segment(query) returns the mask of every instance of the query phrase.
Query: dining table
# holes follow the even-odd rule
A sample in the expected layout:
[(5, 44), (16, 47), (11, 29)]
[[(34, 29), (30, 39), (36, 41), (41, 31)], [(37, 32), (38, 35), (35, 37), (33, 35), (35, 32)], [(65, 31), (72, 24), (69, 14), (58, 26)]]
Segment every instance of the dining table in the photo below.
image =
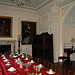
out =
[[(0, 63), (2, 66), (4, 71), (4, 75), (62, 75), (55, 72), (52, 74), (47, 73), (49, 71), (49, 68), (45, 67), (42, 65), (42, 67), (37, 66), (39, 65), (38, 63), (35, 62), (31, 63), (31, 59), (26, 59), (26, 57), (22, 58), (22, 55), (15, 54), (14, 56), (10, 56), (10, 55), (0, 55)], [(18, 59), (20, 59), (20, 60), (22, 63), (18, 63)], [(12, 71), (12, 70), (10, 70), (10, 68), (14, 68), (15, 70)], [(27, 63), (30, 62), (28, 66)], [(5, 61), (7, 59), (8, 61)], [(15, 56), (15, 57), (14, 57)], [(5, 59), (4, 58), (5, 58)], [(9, 64), (9, 65), (8, 65)]]

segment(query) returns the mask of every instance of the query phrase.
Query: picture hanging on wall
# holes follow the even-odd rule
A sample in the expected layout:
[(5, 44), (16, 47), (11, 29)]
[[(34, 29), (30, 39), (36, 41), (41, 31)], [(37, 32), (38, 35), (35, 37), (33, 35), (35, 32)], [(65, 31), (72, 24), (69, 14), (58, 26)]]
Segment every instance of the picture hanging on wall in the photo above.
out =
[(36, 36), (36, 22), (23, 21), (21, 21), (21, 26), (22, 30), (21, 28), (22, 41), (21, 40), (22, 45), (26, 45), (29, 44), (27, 45), (32, 44), (32, 38), (35, 34)]
[(12, 37), (12, 17), (0, 16), (0, 37)]

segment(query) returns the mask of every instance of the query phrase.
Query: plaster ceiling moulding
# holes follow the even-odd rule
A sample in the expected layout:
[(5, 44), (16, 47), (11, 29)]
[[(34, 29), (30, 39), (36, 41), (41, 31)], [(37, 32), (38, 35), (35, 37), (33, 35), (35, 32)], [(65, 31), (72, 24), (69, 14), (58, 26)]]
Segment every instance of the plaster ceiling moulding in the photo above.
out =
[[(0, 4), (5, 5), (7, 5), (21, 8), (29, 9), (33, 10), (37, 10), (46, 5), (52, 1), (54, 0), (0, 0)], [(19, 3), (23, 4), (21, 5), (17, 4)], [(25, 2), (28, 1), (27, 3)], [(12, 1), (12, 2), (11, 3), (11, 1)], [(13, 3), (13, 1), (14, 1), (14, 2)], [(22, 1), (24, 2), (21, 2)]]
[(71, 2), (75, 1), (75, 0), (67, 0), (63, 1), (61, 3), (57, 4), (61, 7)]
[(26, 4), (31, 3), (31, 0), (9, 0), (14, 4), (18, 4), (16, 5), (20, 7), (24, 6), (24, 4), (28, 5)]

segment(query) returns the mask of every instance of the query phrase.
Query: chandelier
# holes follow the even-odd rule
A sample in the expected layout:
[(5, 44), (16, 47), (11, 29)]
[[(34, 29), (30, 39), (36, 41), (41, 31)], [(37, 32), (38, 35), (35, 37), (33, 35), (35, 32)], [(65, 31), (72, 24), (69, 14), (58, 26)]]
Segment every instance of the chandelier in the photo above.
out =
[(23, 6), (24, 4), (28, 5), (26, 4), (30, 3), (31, 0), (10, 0), (13, 4), (17, 4), (19, 6)]

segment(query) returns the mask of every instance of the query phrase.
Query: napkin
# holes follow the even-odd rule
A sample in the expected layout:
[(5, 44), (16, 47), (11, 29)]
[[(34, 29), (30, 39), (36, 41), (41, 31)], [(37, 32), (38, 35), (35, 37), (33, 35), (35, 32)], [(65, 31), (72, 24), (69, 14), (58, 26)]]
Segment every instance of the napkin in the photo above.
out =
[(26, 60), (28, 60), (27, 56), (25, 59)]
[(24, 56), (23, 54), (21, 58), (24, 58)]
[(3, 58), (4, 59), (6, 59), (5, 55)]
[(18, 62), (19, 61), (22, 59), (18, 58)]
[(31, 59), (31, 63), (34, 63), (33, 59), (32, 61)]

